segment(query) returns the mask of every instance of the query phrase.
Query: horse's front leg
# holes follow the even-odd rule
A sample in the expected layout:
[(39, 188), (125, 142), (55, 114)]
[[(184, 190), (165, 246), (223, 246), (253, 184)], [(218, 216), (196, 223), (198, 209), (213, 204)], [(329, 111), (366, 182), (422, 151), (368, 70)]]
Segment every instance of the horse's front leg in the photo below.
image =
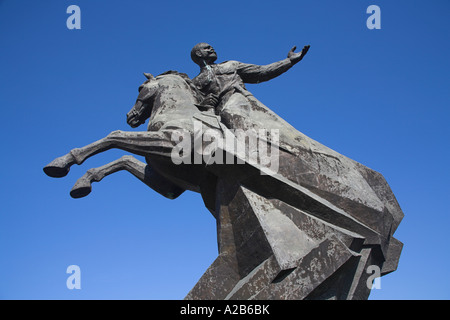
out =
[(121, 149), (137, 155), (146, 156), (153, 154), (170, 156), (172, 150), (175, 145), (171, 138), (172, 130), (163, 131), (133, 132), (119, 131), (114, 131), (104, 138), (81, 148), (76, 148), (72, 150), (67, 154), (54, 160), (44, 167), (44, 172), (51, 177), (63, 177), (67, 175), (72, 165), (76, 164), (80, 165), (88, 158), (94, 155), (113, 148)]
[(132, 156), (126, 155), (101, 167), (89, 169), (75, 184), (70, 193), (73, 198), (79, 198), (87, 196), (92, 190), (91, 182), (100, 182), (104, 177), (121, 170), (125, 170), (129, 172), (148, 186), (164, 196), (168, 198), (173, 199), (182, 194), (184, 190), (168, 181), (146, 164), (138, 160)]
[(138, 160), (131, 156), (124, 156), (118, 159), (100, 167), (96, 168), (89, 169), (81, 178), (79, 178), (70, 192), (70, 195), (74, 198), (79, 198), (87, 196), (91, 192), (92, 188), (92, 182), (99, 182), (105, 177), (111, 174), (121, 170), (127, 170), (139, 179), (143, 181), (145, 177), (145, 170), (146, 164)]

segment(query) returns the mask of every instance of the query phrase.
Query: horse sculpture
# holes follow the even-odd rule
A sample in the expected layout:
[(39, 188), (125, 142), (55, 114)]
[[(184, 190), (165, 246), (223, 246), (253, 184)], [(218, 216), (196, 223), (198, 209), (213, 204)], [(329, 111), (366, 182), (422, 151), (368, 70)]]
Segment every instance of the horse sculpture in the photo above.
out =
[(202, 111), (197, 105), (201, 95), (187, 75), (170, 71), (155, 77), (145, 73), (147, 79), (140, 87), (136, 103), (127, 115), (127, 123), (135, 128), (150, 118), (147, 132), (114, 131), (104, 138), (84, 147), (71, 150), (68, 154), (56, 159), (44, 168), (44, 172), (51, 177), (62, 177), (68, 174), (71, 164), (80, 165), (89, 157), (112, 148), (117, 148), (145, 157), (146, 164), (130, 156), (125, 156), (104, 166), (88, 170), (76, 183), (70, 193), (75, 198), (87, 196), (91, 191), (91, 184), (118, 170), (127, 170), (151, 188), (169, 199), (175, 199), (186, 190), (200, 193), (206, 206), (217, 220), (219, 255), (185, 299), (367, 299), (371, 289), (369, 284), (373, 270), (379, 270), (379, 275), (384, 275), (396, 269), (403, 244), (392, 236), (404, 215), (385, 180), (380, 174), (326, 147), (304, 135), (263, 105), (248, 110), (247, 119), (255, 129), (275, 129), (279, 131), (279, 142), (266, 140), (271, 145), (276, 144), (278, 152), (278, 171), (267, 174), (262, 164), (249, 161), (248, 154), (242, 155), (222, 144), (213, 151), (221, 151), (234, 160), (231, 164), (209, 162), (175, 164), (171, 156), (179, 141), (173, 139), (174, 132), (183, 132), (194, 140), (199, 138), (195, 128), (195, 121), (199, 122), (204, 130), (215, 130), (223, 134), (239, 128), (239, 121), (222, 124), (219, 116)]

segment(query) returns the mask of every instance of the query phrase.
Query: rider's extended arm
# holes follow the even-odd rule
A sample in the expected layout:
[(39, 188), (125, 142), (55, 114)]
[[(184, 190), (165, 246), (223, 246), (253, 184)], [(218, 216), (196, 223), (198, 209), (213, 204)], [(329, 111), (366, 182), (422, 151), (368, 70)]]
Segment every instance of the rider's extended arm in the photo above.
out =
[(293, 65), (290, 60), (291, 59), (286, 58), (286, 59), (271, 64), (265, 65), (259, 65), (240, 63), (237, 71), (240, 76), (245, 83), (257, 83), (267, 81), (272, 79), (280, 75), (290, 69)]
[(237, 70), (242, 79), (246, 83), (257, 83), (267, 81), (272, 79), (280, 75), (290, 69), (294, 65), (302, 59), (309, 49), (309, 46), (305, 46), (301, 52), (295, 53), (294, 51), (296, 47), (294, 47), (290, 50), (286, 59), (271, 64), (265, 65), (257, 65), (251, 64), (239, 63)]

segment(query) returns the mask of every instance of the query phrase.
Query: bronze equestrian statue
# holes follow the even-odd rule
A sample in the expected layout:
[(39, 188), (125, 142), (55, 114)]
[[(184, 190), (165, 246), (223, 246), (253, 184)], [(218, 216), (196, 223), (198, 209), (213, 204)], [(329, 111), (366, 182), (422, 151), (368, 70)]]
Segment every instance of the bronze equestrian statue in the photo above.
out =
[[(286, 59), (264, 66), (231, 61), (216, 64), (217, 54), (209, 44), (199, 43), (191, 50), (191, 58), (200, 68), (200, 74), (192, 80), (184, 73), (169, 71), (155, 77), (146, 73), (147, 80), (140, 86), (136, 103), (127, 115), (127, 122), (132, 127), (137, 127), (149, 119), (148, 131), (136, 132), (113, 131), (106, 137), (84, 147), (75, 149), (53, 161), (44, 168), (44, 172), (51, 177), (62, 177), (68, 174), (71, 165), (83, 163), (89, 157), (115, 147), (146, 158), (146, 164), (128, 155), (101, 167), (90, 169), (76, 183), (70, 193), (73, 198), (83, 197), (91, 193), (91, 184), (118, 170), (127, 170), (158, 193), (170, 199), (175, 199), (187, 190), (200, 193), (205, 205), (217, 220), (219, 254), (217, 258), (187, 295), (185, 299), (367, 299), (370, 293), (373, 270), (378, 270), (381, 276), (396, 270), (403, 243), (392, 237), (403, 217), (403, 213), (386, 181), (381, 174), (326, 147), (301, 133), (254, 97), (245, 87), (245, 83), (257, 83), (269, 80), (282, 74), (304, 58), (310, 46), (297, 53), (295, 47), (290, 50)], [(238, 134), (245, 133), (242, 140)], [(266, 156), (271, 149), (271, 158)]]

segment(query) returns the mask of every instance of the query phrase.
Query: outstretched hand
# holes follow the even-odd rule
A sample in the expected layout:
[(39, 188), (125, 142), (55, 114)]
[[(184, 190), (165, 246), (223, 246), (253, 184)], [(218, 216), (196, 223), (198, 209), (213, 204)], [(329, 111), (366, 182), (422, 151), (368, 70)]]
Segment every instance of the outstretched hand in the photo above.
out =
[(305, 45), (301, 52), (293, 52), (296, 50), (296, 46), (295, 46), (289, 51), (288, 56), (292, 63), (296, 63), (300, 61), (301, 61), (308, 51), (310, 47), (310, 45)]

